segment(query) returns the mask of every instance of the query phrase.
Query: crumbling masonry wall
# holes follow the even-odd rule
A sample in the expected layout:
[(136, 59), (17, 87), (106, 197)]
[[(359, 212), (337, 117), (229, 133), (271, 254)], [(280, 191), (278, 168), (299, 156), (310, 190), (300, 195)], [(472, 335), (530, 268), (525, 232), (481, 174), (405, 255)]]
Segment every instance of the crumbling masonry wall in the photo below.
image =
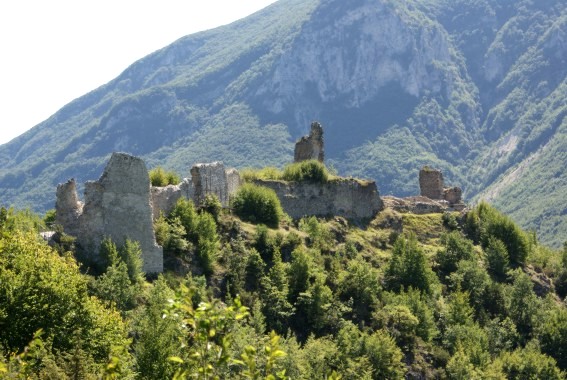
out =
[(452, 205), (462, 205), (462, 190), (458, 187), (445, 187), (442, 172), (439, 170), (426, 166), (420, 170), (419, 175), (420, 195), (433, 200), (442, 200), (447, 202)]
[(443, 194), (444, 182), (442, 173), (440, 171), (426, 166), (420, 170), (419, 175), (420, 194), (431, 199), (435, 200), (439, 200), (443, 199)]
[(152, 203), (154, 218), (159, 217), (160, 213), (168, 214), (173, 208), (179, 198), (184, 197), (191, 200), (197, 205), (201, 203), (209, 193), (217, 196), (223, 207), (228, 207), (230, 202), (230, 196), (236, 193), (241, 184), (240, 176), (237, 170), (232, 168), (226, 169), (222, 162), (214, 162), (212, 163), (199, 163), (194, 165), (191, 169), (191, 178), (185, 179), (180, 185), (163, 187), (152, 187)]
[(113, 153), (102, 175), (98, 181), (90, 181), (85, 184), (84, 205), (77, 218), (71, 217), (73, 210), (81, 210), (81, 207), (73, 203), (78, 200), (73, 180), (58, 186), (56, 208), (56, 220), (60, 222), (66, 232), (77, 237), (77, 243), (81, 248), (94, 255), (95, 260), (99, 249), (101, 240), (105, 237), (110, 237), (117, 245), (121, 245), (128, 239), (139, 242), (142, 251), (143, 269), (146, 273), (163, 272), (163, 252), (161, 247), (157, 245), (153, 228), (152, 210), (150, 196), (150, 181), (147, 169), (143, 161), (139, 158), (123, 153)]
[(294, 153), (294, 162), (299, 162), (312, 159), (318, 160), (320, 162), (324, 162), (324, 152), (323, 129), (320, 123), (314, 121), (311, 125), (310, 135), (304, 136), (296, 142)]
[(256, 184), (267, 187), (275, 191), (285, 212), (295, 219), (307, 216), (339, 216), (351, 219), (358, 219), (371, 218), (383, 209), (383, 203), (379, 195), (375, 181), (360, 181), (353, 179), (342, 179), (325, 183), (293, 182), (261, 180), (257, 180)]
[(83, 206), (78, 197), (76, 187), (76, 183), (74, 179), (70, 179), (65, 183), (57, 185), (56, 198), (56, 212), (55, 223), (63, 227), (64, 231), (68, 234), (73, 236), (77, 236), (79, 232), (79, 227), (78, 220), (83, 211)]

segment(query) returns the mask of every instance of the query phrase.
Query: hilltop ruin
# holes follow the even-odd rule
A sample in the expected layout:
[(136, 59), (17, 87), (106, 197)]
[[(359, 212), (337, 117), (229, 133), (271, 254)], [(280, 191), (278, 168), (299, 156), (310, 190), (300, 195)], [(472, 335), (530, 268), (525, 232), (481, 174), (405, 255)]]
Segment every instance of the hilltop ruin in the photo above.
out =
[[(89, 255), (89, 259), (96, 263), (101, 240), (108, 236), (120, 246), (127, 239), (138, 241), (142, 249), (143, 269), (146, 273), (163, 272), (163, 249), (156, 243), (153, 223), (162, 213), (167, 215), (181, 197), (192, 200), (196, 205), (200, 205), (208, 194), (214, 194), (225, 208), (229, 207), (231, 196), (236, 193), (242, 183), (237, 169), (226, 168), (222, 162), (199, 163), (192, 166), (189, 178), (184, 178), (180, 184), (152, 188), (146, 166), (141, 159), (124, 153), (113, 153), (99, 180), (85, 183), (84, 203), (79, 200), (74, 178), (57, 186), (56, 223), (62, 226), (66, 233), (75, 237), (79, 247)], [(461, 188), (445, 188), (441, 171), (425, 167), (419, 173), (421, 196), (404, 198), (385, 197), (381, 199), (375, 182), (348, 178), (335, 178), (325, 183), (291, 182), (272, 180), (256, 180), (257, 184), (273, 189), (278, 197), (285, 212), (295, 219), (307, 216), (338, 216), (350, 219), (370, 219), (386, 207), (391, 207), (401, 212), (427, 213), (462, 209)], [(322, 162), (324, 158), (323, 131), (319, 123), (313, 122), (309, 136), (301, 138), (296, 144), (295, 162), (311, 159), (316, 159)]]

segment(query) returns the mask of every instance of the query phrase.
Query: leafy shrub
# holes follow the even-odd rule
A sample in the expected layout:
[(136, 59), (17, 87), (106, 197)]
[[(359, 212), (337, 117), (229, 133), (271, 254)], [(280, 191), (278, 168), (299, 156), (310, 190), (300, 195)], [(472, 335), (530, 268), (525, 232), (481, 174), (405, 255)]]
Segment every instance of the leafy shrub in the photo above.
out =
[(184, 237), (190, 240), (196, 240), (194, 231), (196, 226), (197, 220), (198, 215), (195, 209), (193, 202), (187, 199), (182, 197), (176, 203), (174, 207), (169, 216), (169, 219), (172, 220), (177, 218), (185, 230)]
[(292, 181), (299, 182), (303, 181), (312, 182), (323, 183), (327, 182), (329, 178), (329, 174), (324, 164), (316, 160), (309, 160), (287, 165), (284, 169), (282, 179), (286, 181)]
[(309, 242), (310, 246), (320, 249), (322, 252), (329, 251), (331, 248), (332, 235), (327, 225), (319, 221), (314, 215), (310, 217), (302, 218), (299, 223), (299, 229), (309, 235)]
[(43, 221), (44, 223), (47, 228), (53, 228), (54, 223), (55, 224), (56, 215), (56, 211), (55, 209), (51, 209), (47, 211), (46, 212), (43, 219)]
[(283, 214), (280, 202), (275, 192), (271, 189), (251, 184), (244, 184), (238, 191), (232, 201), (232, 207), (237, 215), (243, 219), (255, 223), (262, 223), (274, 228), (278, 226)]
[[(126, 328), (119, 314), (107, 308), (97, 299), (88, 295), (86, 278), (82, 276), (74, 259), (69, 256), (62, 257), (37, 237), (34, 232), (24, 233), (18, 231), (0, 238), (1, 253), (0, 259), (0, 342), (3, 352), (21, 352), (38, 330), (42, 329), (44, 336), (50, 343), (48, 349), (59, 355), (64, 355), (80, 348), (97, 363), (105, 363), (114, 346), (127, 346)], [(77, 342), (76, 336), (81, 336), (81, 342)]]
[(180, 177), (176, 173), (172, 171), (167, 171), (160, 167), (156, 167), (155, 169), (150, 170), (149, 174), (150, 178), (151, 185), (157, 187), (162, 187), (170, 185), (178, 185), (181, 181)]

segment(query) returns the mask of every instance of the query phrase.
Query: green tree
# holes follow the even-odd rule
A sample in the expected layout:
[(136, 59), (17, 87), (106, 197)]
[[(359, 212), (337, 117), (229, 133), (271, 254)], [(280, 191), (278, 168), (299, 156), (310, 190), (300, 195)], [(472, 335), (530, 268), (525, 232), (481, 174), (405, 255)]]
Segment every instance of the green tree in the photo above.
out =
[(218, 224), (220, 214), (222, 210), (222, 204), (216, 194), (206, 194), (203, 200), (201, 205), (201, 209), (212, 215), (214, 219)]
[(516, 350), (512, 352), (504, 352), (497, 358), (491, 366), (504, 374), (506, 379), (514, 380), (533, 379), (560, 380), (565, 378), (565, 374), (559, 370), (554, 359), (546, 355), (539, 352), (539, 350), (531, 345), (529, 345), (525, 348)]
[(537, 297), (533, 291), (533, 285), (529, 277), (519, 270), (516, 270), (515, 277), (510, 294), (510, 302), (509, 311), (510, 317), (514, 322), (517, 327), (518, 331), (524, 339), (528, 339), (531, 335), (533, 328), (533, 320), (537, 313), (539, 305)]
[(197, 216), (197, 222), (195, 228), (195, 232), (198, 236), (197, 245), (197, 253), (201, 267), (202, 267), (205, 274), (209, 275), (213, 273), (214, 267), (219, 250), (219, 238), (217, 232), (217, 227), (213, 217), (208, 212), (204, 212)]
[(263, 306), (263, 310), (268, 328), (280, 333), (284, 333), (289, 326), (289, 322), (294, 313), (293, 305), (288, 301), (289, 291), (286, 266), (281, 260), (279, 253), (274, 256), (274, 263), (267, 275), (262, 278), (261, 283), (261, 292), (260, 294)]
[(471, 361), (468, 355), (464, 351), (460, 346), (451, 358), (447, 364), (446, 368), (447, 378), (451, 380), (480, 380), (484, 378), (482, 372), (477, 369)]
[(436, 258), (440, 270), (443, 274), (448, 275), (457, 270), (457, 264), (462, 260), (473, 260), (475, 256), (472, 242), (464, 237), (460, 231), (454, 231), (442, 236), (441, 240), (444, 248), (439, 251)]
[(484, 268), (479, 265), (478, 261), (463, 260), (458, 263), (457, 269), (450, 277), (450, 285), (455, 289), (459, 289), (468, 293), (469, 299), (475, 310), (477, 318), (482, 318), (486, 313), (484, 306), (486, 301), (488, 289), (491, 280)]
[(337, 292), (341, 300), (352, 308), (351, 317), (355, 322), (369, 322), (373, 311), (375, 311), (379, 303), (379, 299), (382, 289), (379, 278), (380, 278), (378, 271), (360, 259), (354, 259), (349, 262), (345, 271), (340, 273)]
[(417, 317), (413, 315), (411, 311), (407, 306), (401, 305), (387, 305), (376, 314), (376, 317), (379, 321), (381, 325), (396, 341), (397, 345), (407, 351), (411, 349), (415, 342), (416, 334), (419, 321)]
[(178, 347), (178, 340), (181, 335), (180, 322), (176, 316), (169, 314), (164, 319), (164, 311), (167, 307), (169, 300), (174, 298), (174, 293), (167, 285), (164, 279), (160, 276), (153, 284), (149, 294), (148, 300), (141, 314), (135, 321), (135, 329), (137, 336), (133, 346), (136, 359), (136, 367), (139, 379), (168, 379), (173, 377), (177, 366), (167, 358), (176, 355)]
[(563, 370), (567, 370), (567, 310), (563, 307), (552, 304), (553, 306), (547, 308), (547, 309), (540, 319), (540, 322), (536, 329), (535, 333), (541, 345), (541, 351), (546, 354), (552, 357), (556, 360), (559, 367)]
[(469, 237), (476, 242), (480, 242), (485, 250), (487, 248), (491, 239), (498, 239), (504, 243), (511, 263), (517, 266), (523, 265), (527, 258), (531, 248), (530, 241), (528, 237), (509, 217), (502, 214), (486, 202), (482, 202), (470, 211), (466, 218), (465, 229)]
[(391, 259), (385, 271), (385, 282), (389, 289), (399, 292), (403, 287), (407, 288), (412, 287), (427, 293), (432, 292), (432, 284), (435, 276), (428, 264), (424, 253), (418, 245), (416, 237), (412, 234), (407, 237), (403, 236), (398, 237), (394, 245)]
[(488, 244), (486, 250), (485, 249), (487, 259), (488, 269), (492, 275), (498, 279), (503, 279), (507, 272), (509, 268), (509, 257), (508, 252), (504, 243), (500, 240), (496, 238), (489, 238)]
[[(128, 347), (125, 326), (119, 314), (103, 306), (98, 299), (88, 296), (86, 279), (80, 272), (75, 260), (69, 255), (62, 257), (45, 243), (33, 232), (21, 232), (16, 230), (0, 238), (0, 327), (0, 344), (5, 352), (21, 352), (37, 330), (43, 330), (45, 338), (51, 342), (51, 350), (60, 354), (71, 352), (75, 346), (77, 333), (82, 337), (82, 348), (93, 361), (99, 365), (106, 362), (114, 347)], [(126, 355), (122, 358), (126, 363), (130, 360)]]
[(197, 221), (198, 214), (195, 209), (193, 202), (182, 197), (177, 201), (168, 218), (172, 220), (177, 218), (185, 230), (185, 238), (192, 241), (196, 241), (196, 236), (195, 232)]
[(403, 357), (402, 352), (393, 339), (385, 330), (378, 330), (366, 338), (364, 344), (364, 351), (370, 362), (373, 368), (373, 379), (403, 379), (405, 371), (405, 367), (402, 361)]

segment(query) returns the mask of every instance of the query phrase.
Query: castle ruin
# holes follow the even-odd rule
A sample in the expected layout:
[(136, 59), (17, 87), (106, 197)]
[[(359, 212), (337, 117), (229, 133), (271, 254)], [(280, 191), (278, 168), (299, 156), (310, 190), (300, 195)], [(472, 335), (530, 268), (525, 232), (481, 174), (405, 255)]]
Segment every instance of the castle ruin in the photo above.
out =
[(322, 162), (324, 161), (324, 152), (323, 129), (320, 123), (315, 121), (311, 125), (310, 135), (304, 136), (296, 142), (294, 153), (294, 162), (299, 162), (312, 159)]
[(445, 187), (442, 173), (440, 170), (434, 169), (428, 166), (424, 166), (419, 173), (419, 183), (421, 196), (426, 197), (432, 200), (439, 200), (448, 202), (449, 205), (454, 206), (463, 205), (462, 198), (462, 190), (458, 187)]
[[(109, 237), (120, 246), (127, 239), (139, 242), (142, 251), (143, 269), (146, 273), (163, 272), (163, 249), (156, 243), (153, 222), (163, 213), (167, 216), (181, 197), (191, 200), (197, 205), (201, 204), (208, 194), (216, 195), (224, 208), (229, 207), (230, 197), (237, 192), (242, 182), (236, 169), (226, 168), (222, 162), (204, 163), (195, 164), (190, 170), (191, 178), (185, 178), (180, 184), (152, 188), (146, 166), (141, 159), (124, 153), (113, 153), (100, 178), (96, 181), (89, 181), (85, 184), (84, 203), (79, 200), (74, 178), (57, 186), (56, 223), (62, 226), (66, 233), (77, 238), (77, 245), (87, 253), (93, 261), (100, 260), (98, 253), (102, 238)], [(404, 199), (389, 197), (381, 198), (375, 182), (341, 178), (337, 178), (325, 183), (293, 182), (270, 180), (256, 180), (257, 184), (273, 189), (278, 197), (285, 212), (295, 219), (307, 216), (340, 216), (351, 219), (364, 219), (373, 217), (387, 205), (401, 211), (418, 213), (441, 212), (448, 208), (456, 210), (464, 208), (461, 189), (457, 187), (444, 187), (442, 172), (425, 166), (419, 173), (421, 196)], [(324, 158), (323, 131), (319, 122), (313, 122), (309, 136), (301, 138), (296, 144), (295, 162), (310, 159), (316, 159), (322, 162)]]
[(111, 238), (117, 245), (121, 245), (128, 239), (139, 242), (142, 251), (143, 269), (146, 273), (163, 272), (163, 252), (161, 247), (157, 245), (153, 228), (152, 209), (150, 195), (150, 181), (147, 169), (143, 161), (139, 158), (123, 153), (113, 153), (101, 177), (96, 181), (89, 181), (85, 184), (84, 203), (78, 200), (75, 181), (71, 180), (58, 186), (57, 190), (56, 213), (56, 222), (60, 224), (65, 232), (77, 238), (77, 244), (90, 255), (93, 260), (97, 261), (100, 243), (105, 236)]

